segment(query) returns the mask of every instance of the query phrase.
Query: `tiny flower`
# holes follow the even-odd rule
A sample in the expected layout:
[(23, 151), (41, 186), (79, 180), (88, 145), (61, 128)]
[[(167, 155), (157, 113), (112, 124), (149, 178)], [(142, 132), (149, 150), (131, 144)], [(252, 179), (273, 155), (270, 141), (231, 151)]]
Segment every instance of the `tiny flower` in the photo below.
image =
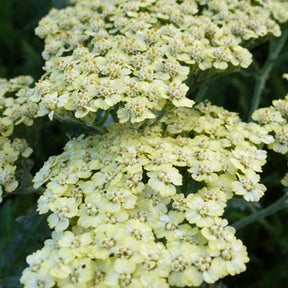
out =
[(57, 231), (62, 231), (67, 229), (69, 225), (69, 221), (70, 219), (78, 214), (78, 208), (75, 199), (71, 198), (64, 197), (60, 198), (54, 200), (56, 201), (50, 203), (49, 207), (53, 213), (47, 218), (50, 227), (55, 229)]
[(246, 270), (246, 266), (245, 265), (249, 260), (248, 256), (247, 255), (246, 247), (242, 245), (242, 241), (234, 239), (236, 240), (229, 242), (221, 249), (220, 256), (215, 259), (215, 261), (219, 267), (223, 267), (227, 272), (224, 274), (228, 274), (233, 275), (238, 274)]
[(189, 285), (197, 286), (201, 285), (203, 281), (209, 283), (213, 283), (225, 275), (225, 267), (219, 265), (214, 257), (203, 247), (197, 247), (190, 255), (192, 261), (192, 265), (185, 272), (185, 276), (191, 284)]
[(259, 201), (259, 200), (263, 195), (266, 189), (266, 188), (263, 184), (259, 184), (260, 176), (251, 170), (248, 170), (245, 175), (238, 175), (238, 181), (236, 181), (232, 182), (232, 188), (235, 194), (238, 195), (243, 195), (244, 199), (248, 201)]
[(223, 215), (223, 209), (222, 205), (219, 205), (215, 200), (211, 200), (205, 201), (199, 196), (194, 194), (190, 194), (187, 198), (187, 203), (188, 209), (187, 209), (185, 214), (186, 218), (191, 224), (195, 223), (197, 226), (202, 227), (209, 227), (213, 224), (214, 220), (214, 217)]
[(178, 170), (176, 168), (168, 166), (163, 165), (162, 169), (159, 171), (152, 171), (147, 173), (148, 177), (150, 178), (148, 182), (148, 184), (151, 188), (157, 192), (158, 192), (163, 196), (170, 196), (175, 194), (176, 192), (176, 187), (173, 185), (181, 185), (182, 183), (182, 177)]
[(170, 85), (170, 86), (168, 89), (168, 93), (170, 101), (177, 107), (192, 107), (194, 103), (195, 102), (191, 100), (187, 98), (186, 99), (186, 94), (189, 88), (184, 84), (182, 84), (180, 80), (174, 80)]
[(283, 154), (286, 154), (288, 151), (288, 126), (286, 125), (281, 125), (276, 126), (273, 132), (275, 133), (275, 137), (274, 135), (275, 141), (268, 145), (268, 147), (276, 152)]

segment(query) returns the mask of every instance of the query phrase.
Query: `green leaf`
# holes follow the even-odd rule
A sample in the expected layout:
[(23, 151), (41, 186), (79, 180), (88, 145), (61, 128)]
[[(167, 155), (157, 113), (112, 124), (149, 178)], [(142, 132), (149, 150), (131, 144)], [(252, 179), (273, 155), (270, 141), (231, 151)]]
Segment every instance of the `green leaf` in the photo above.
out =
[(0, 8), (0, 23), (10, 23), (12, 20), (13, 8), (14, 0), (3, 0), (5, 1), (1, 1)]
[[(0, 215), (0, 265), (0, 288), (15, 287), (19, 287), (15, 283), (19, 281), (23, 269), (27, 266), (25, 259), (31, 253), (42, 247), (44, 241), (50, 234), (50, 230), (48, 227), (46, 220), (46, 215), (39, 215), (35, 212), (29, 212), (36, 210), (35, 204), (31, 207), (31, 203), (35, 202), (33, 195), (25, 195), (21, 198), (20, 196), (7, 199), (1, 204)], [(24, 214), (23, 211), (27, 211)], [(11, 285), (12, 282), (14, 286)]]

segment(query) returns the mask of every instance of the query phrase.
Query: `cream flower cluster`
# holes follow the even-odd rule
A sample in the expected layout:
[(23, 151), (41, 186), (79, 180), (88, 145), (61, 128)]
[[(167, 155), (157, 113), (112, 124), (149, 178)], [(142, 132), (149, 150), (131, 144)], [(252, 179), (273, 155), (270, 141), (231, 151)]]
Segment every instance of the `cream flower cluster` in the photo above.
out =
[[(259, 126), (260, 126), (267, 130), (270, 136), (273, 137), (273, 141), (268, 144), (268, 148), (276, 152), (288, 156), (288, 95), (283, 99), (275, 100), (272, 102), (273, 106), (261, 108), (255, 111), (252, 116), (253, 120), (258, 122)], [(284, 177), (281, 182), (284, 186), (288, 187), (288, 172)]]
[(2, 202), (2, 198), (3, 192), (13, 192), (18, 186), (18, 182), (15, 174), (17, 167), (15, 162), (21, 157), (28, 158), (31, 154), (33, 150), (28, 145), (24, 138), (13, 138), (12, 140), (6, 137), (0, 136), (0, 202)]
[(31, 126), (34, 122), (33, 119), (37, 113), (38, 105), (34, 103), (31, 103), (29, 92), (30, 90), (29, 85), (32, 85), (33, 79), (29, 76), (20, 76), (8, 80), (0, 77), (0, 134), (5, 137), (12, 136), (14, 129), (14, 127), (22, 123), (27, 126)]
[(234, 1), (153, 0), (137, 1), (115, 0), (111, 1), (89, 0), (78, 0), (75, 6), (60, 10), (53, 9), (40, 22), (35, 34), (45, 39), (45, 49), (42, 54), (46, 62), (44, 68), (46, 72), (31, 92), (33, 101), (40, 104), (39, 116), (45, 115), (63, 117), (76, 117), (80, 121), (93, 125), (94, 121), (101, 119), (103, 111), (113, 111), (120, 123), (130, 122), (136, 123), (155, 118), (168, 105), (176, 107), (192, 107), (194, 102), (186, 97), (189, 86), (193, 89), (201, 82), (227, 69), (247, 68), (252, 62), (250, 52), (242, 46), (271, 34), (279, 36), (281, 32), (279, 26), (273, 19), (269, 7), (260, 3), (251, 5), (251, 1)]
[(33, 80), (30, 76), (21, 76), (8, 80), (0, 78), (0, 203), (2, 199), (3, 192), (12, 192), (17, 188), (18, 184), (15, 174), (17, 168), (15, 162), (21, 157), (28, 158), (32, 152), (32, 148), (29, 147), (25, 139), (17, 137), (13, 134), (15, 126), (22, 124), (30, 127), (33, 123), (33, 117), (37, 111), (37, 104), (31, 104), (27, 95), (27, 91), (29, 90), (29, 86)]
[(274, 100), (272, 106), (268, 107), (261, 108), (255, 111), (252, 116), (253, 120), (259, 122), (257, 123), (266, 129), (273, 138), (273, 142), (268, 145), (268, 148), (278, 153), (284, 154), (288, 154), (288, 121), (287, 123), (288, 117), (288, 94), (284, 99)]
[(234, 275), (244, 271), (248, 258), (245, 246), (236, 238), (234, 229), (223, 216), (227, 201), (233, 197), (242, 197), (248, 201), (258, 201), (265, 191), (265, 186), (259, 183), (259, 174), (266, 160), (266, 152), (257, 147), (261, 142), (270, 143), (274, 140), (266, 130), (254, 123), (243, 123), (237, 115), (207, 102), (199, 104), (192, 108), (179, 108), (162, 118), (162, 122), (138, 131), (121, 124), (111, 125), (108, 133), (102, 135), (86, 136), (82, 135), (69, 141), (66, 145), (62, 154), (50, 157), (34, 178), (35, 189), (45, 184), (46, 188), (38, 203), (38, 212), (42, 214), (50, 212), (48, 219), (49, 226), (53, 229), (52, 238), (46, 241), (44, 247), (27, 257), (28, 267), (24, 270), (21, 280), (25, 287), (63, 287), (67, 288), (104, 287), (116, 288), (121, 287), (170, 287), (198, 286), (203, 282), (212, 283), (229, 274)]
[(287, 22), (288, 18), (288, 2), (286, 1), (280, 0), (258, 0), (256, 1), (262, 4), (260, 5), (263, 5), (269, 8), (273, 16), (278, 22), (283, 23)]

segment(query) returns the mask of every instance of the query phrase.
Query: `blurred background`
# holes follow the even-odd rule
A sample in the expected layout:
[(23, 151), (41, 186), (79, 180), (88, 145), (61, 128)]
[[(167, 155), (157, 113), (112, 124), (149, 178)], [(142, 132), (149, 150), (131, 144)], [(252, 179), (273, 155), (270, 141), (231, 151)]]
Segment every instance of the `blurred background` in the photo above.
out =
[[(0, 77), (11, 78), (20, 75), (31, 75), (36, 82), (42, 74), (43, 61), (41, 55), (43, 48), (43, 41), (34, 35), (34, 30), (40, 18), (45, 16), (51, 7), (61, 8), (67, 5), (67, 0), (0, 0)], [(286, 209), (255, 223), (249, 225), (239, 230), (237, 235), (247, 247), (250, 260), (247, 266), (247, 271), (239, 275), (225, 278), (215, 285), (207, 285), (202, 287), (253, 288), (263, 288), (272, 286), (276, 288), (288, 287), (288, 210)], [(47, 216), (40, 216), (35, 212), (38, 195), (30, 192), (8, 195), (0, 205), (0, 288), (20, 288), (19, 279), (22, 271), (26, 266), (25, 257), (43, 246), (42, 242), (49, 237), (50, 233), (46, 220)], [(246, 70), (223, 76), (204, 84), (205, 89), (196, 91), (202, 100), (206, 99), (231, 111), (238, 112), (243, 120), (247, 120), (257, 74), (264, 65), (270, 50), (276, 47), (279, 40), (275, 38), (266, 41), (251, 50), (256, 61)], [(281, 179), (287, 170), (287, 158), (270, 151), (268, 155), (269, 166), (264, 167), (262, 182), (266, 185), (267, 191), (260, 203), (252, 204), (239, 201), (231, 201), (225, 215), (231, 224), (236, 222), (248, 215), (253, 214), (277, 200), (283, 193), (283, 187), (279, 184)], [(34, 151), (34, 165), (32, 169), (32, 174), (36, 172), (51, 155), (59, 154), (62, 148), (67, 141), (69, 127), (59, 123), (43, 120), (39, 128)], [(282, 98), (288, 93), (288, 82), (282, 79), (282, 73), (288, 73), (288, 43), (286, 42), (279, 56), (275, 61), (261, 98), (261, 106), (270, 106), (273, 99)]]

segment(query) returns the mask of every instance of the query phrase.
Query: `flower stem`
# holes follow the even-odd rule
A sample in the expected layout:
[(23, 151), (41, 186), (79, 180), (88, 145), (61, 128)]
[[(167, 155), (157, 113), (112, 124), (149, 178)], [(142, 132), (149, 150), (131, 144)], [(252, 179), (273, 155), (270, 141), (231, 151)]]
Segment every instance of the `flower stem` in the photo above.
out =
[(56, 118), (60, 123), (64, 123), (73, 127), (74, 131), (75, 131), (76, 126), (77, 127), (84, 131), (82, 133), (87, 132), (91, 134), (98, 134), (102, 135), (105, 134), (106, 130), (104, 128), (106, 127), (99, 127), (90, 125), (87, 123), (86, 123), (68, 118), (66, 119), (55, 116), (55, 120)]
[(251, 117), (253, 113), (256, 109), (258, 109), (263, 91), (265, 87), (266, 81), (267, 81), (274, 64), (278, 57), (287, 39), (288, 34), (288, 30), (284, 30), (282, 35), (279, 41), (275, 41), (275, 39), (271, 38), (269, 42), (269, 52), (268, 57), (262, 69), (260, 69), (259, 73), (256, 77), (256, 81), (253, 96), (251, 105), (248, 118), (248, 121), (251, 121)]
[(106, 110), (104, 115), (101, 121), (98, 126), (100, 126), (97, 128), (103, 129), (101, 128), (105, 127), (105, 125), (110, 115), (110, 111), (108, 110)]
[(285, 194), (269, 206), (254, 214), (248, 216), (232, 224), (233, 227), (237, 230), (241, 229), (248, 225), (258, 221), (273, 214), (286, 207), (288, 207), (287, 191), (286, 190)]
[(196, 103), (203, 101), (203, 99), (208, 89), (208, 85), (201, 85), (199, 89), (194, 100), (195, 100)]

